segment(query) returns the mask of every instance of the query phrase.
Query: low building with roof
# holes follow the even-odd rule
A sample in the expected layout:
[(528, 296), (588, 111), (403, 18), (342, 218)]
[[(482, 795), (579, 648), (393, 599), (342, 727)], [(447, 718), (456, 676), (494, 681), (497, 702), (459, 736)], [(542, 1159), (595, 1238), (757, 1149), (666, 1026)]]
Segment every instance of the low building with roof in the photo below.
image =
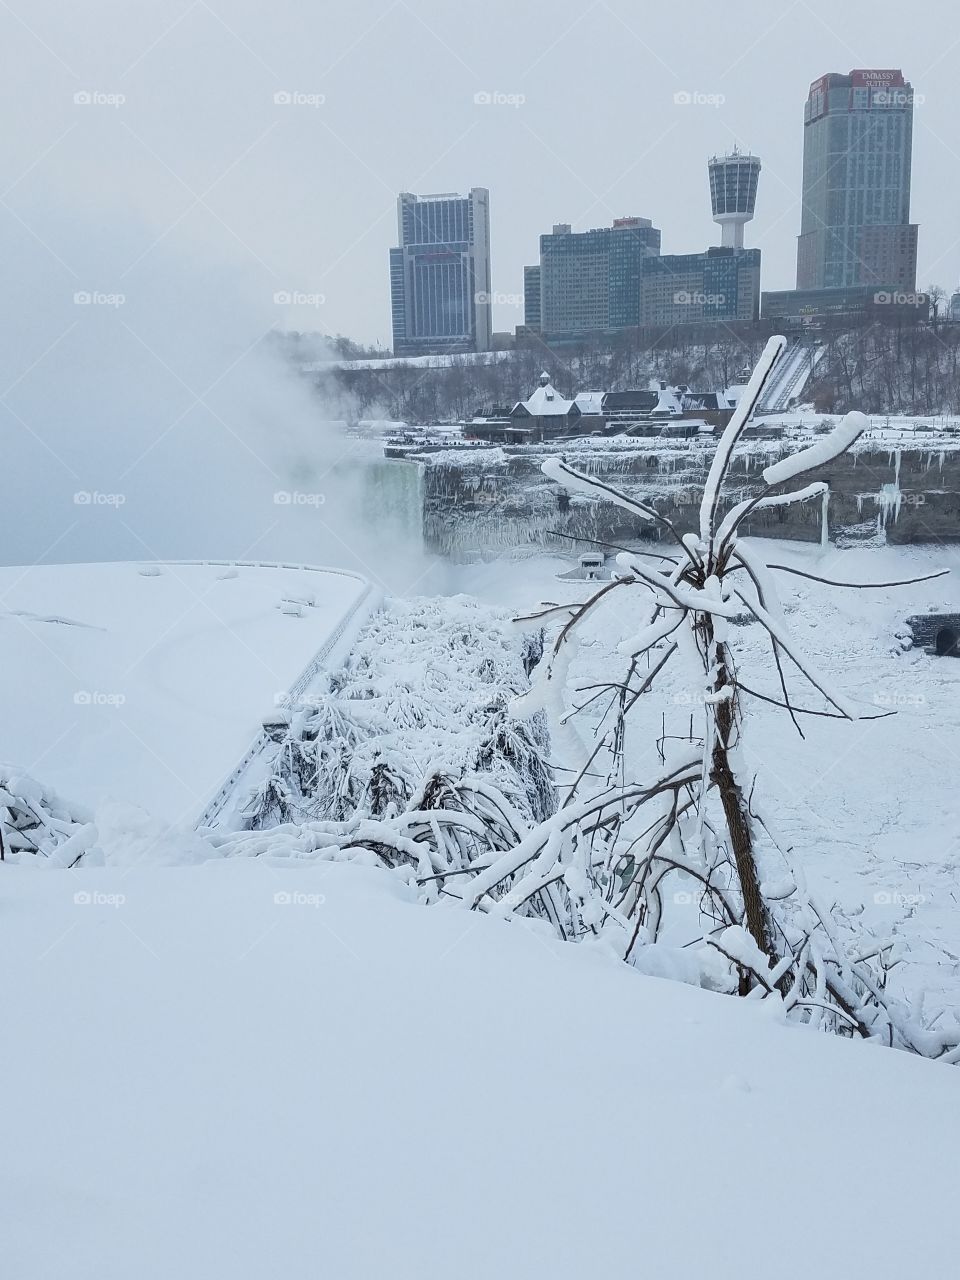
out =
[(581, 392), (573, 399), (563, 396), (553, 385), (549, 374), (545, 370), (539, 377), (537, 386), (530, 396), (517, 402), (509, 412), (474, 418), (464, 428), (465, 434), (472, 439), (509, 443), (523, 443), (538, 442), (557, 437), (589, 434), (604, 429), (602, 406), (605, 393), (598, 391)]
[(697, 435), (702, 430), (721, 429), (728, 423), (743, 387), (735, 384), (720, 391), (695, 391), (684, 385), (672, 385), (664, 381), (648, 388), (606, 392), (590, 390), (580, 392), (572, 399), (563, 396), (553, 385), (548, 373), (542, 372), (532, 395), (516, 403), (510, 411), (472, 419), (463, 430), (470, 439), (510, 443), (540, 442), (558, 437), (597, 434), (660, 435), (668, 424), (688, 424), (689, 430), (678, 427), (669, 433), (679, 437)]
[[(511, 427), (526, 433), (529, 439), (542, 440), (555, 436), (591, 430), (590, 425), (583, 420), (585, 415), (577, 399), (568, 399), (556, 390), (548, 373), (544, 371), (540, 375), (537, 386), (532, 395), (524, 400), (518, 401), (511, 411)], [(587, 415), (587, 417), (596, 416), (598, 424), (603, 425), (600, 415)]]

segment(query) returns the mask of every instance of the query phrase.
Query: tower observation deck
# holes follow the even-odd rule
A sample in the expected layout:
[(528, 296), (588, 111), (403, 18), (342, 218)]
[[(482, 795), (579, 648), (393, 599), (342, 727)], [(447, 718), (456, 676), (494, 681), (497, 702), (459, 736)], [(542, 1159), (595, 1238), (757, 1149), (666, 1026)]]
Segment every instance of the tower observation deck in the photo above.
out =
[(713, 218), (722, 228), (721, 245), (727, 247), (742, 248), (744, 241), (744, 225), (754, 217), (759, 174), (761, 166), (759, 157), (741, 153), (735, 149), (727, 155), (711, 157), (708, 164)]

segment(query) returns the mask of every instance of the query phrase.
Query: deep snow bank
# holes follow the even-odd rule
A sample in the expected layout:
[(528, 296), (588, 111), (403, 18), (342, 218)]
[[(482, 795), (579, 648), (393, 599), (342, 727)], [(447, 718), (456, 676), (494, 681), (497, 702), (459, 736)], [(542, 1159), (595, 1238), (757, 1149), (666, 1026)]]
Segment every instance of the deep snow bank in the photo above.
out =
[(956, 1074), (943, 1066), (777, 1024), (767, 1009), (641, 976), (591, 953), (485, 917), (410, 907), (397, 878), (353, 866), (272, 864), (262, 859), (174, 869), (103, 869), (51, 875), (30, 867), (0, 868), (0, 962), (6, 975), (0, 1125), (5, 1190), (0, 1202), (5, 1273), (20, 1279), (131, 1280), (336, 1276), (340, 1280), (634, 1275), (669, 1280), (705, 1275), (729, 1280), (757, 1270), (783, 1279), (899, 1276), (953, 1272), (956, 1257), (955, 1154), (960, 1136)]
[(0, 667), (14, 675), (5, 685), (0, 730), (0, 759), (42, 779), (71, 800), (98, 810), (111, 801), (137, 805), (154, 817), (178, 824), (196, 820), (208, 799), (247, 750), (265, 715), (274, 709), (333, 641), (345, 619), (365, 616), (377, 601), (365, 578), (348, 572), (280, 566), (194, 562), (48, 565), (0, 569)]

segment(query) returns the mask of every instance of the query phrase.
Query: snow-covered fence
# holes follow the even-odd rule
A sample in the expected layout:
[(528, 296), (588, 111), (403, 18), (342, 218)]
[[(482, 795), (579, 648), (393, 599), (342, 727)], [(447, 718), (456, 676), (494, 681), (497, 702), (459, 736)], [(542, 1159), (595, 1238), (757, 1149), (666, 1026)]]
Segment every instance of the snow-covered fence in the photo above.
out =
[[(312, 685), (323, 670), (329, 670), (338, 652), (342, 658), (345, 638), (354, 635), (366, 619), (380, 605), (381, 595), (362, 575), (346, 570), (288, 562), (196, 560), (166, 563), (212, 565), (230, 568), (280, 568), (348, 577), (365, 584), (363, 591), (287, 691), (287, 698), (291, 703), (301, 698)], [(266, 731), (260, 730), (242, 756), (204, 804), (195, 825), (199, 829), (216, 825), (237, 785), (254, 763), (272, 745)]]

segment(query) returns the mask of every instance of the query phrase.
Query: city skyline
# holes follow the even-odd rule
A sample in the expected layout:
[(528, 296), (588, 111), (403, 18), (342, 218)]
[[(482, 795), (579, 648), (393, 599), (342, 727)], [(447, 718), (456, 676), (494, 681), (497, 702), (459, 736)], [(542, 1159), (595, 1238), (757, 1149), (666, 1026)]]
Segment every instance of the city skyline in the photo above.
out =
[[(816, 76), (853, 67), (900, 67), (916, 89), (912, 219), (922, 226), (917, 282), (952, 289), (960, 278), (960, 234), (953, 199), (958, 162), (949, 75), (953, 6), (930, 0), (924, 24), (905, 24), (896, 2), (804, 0), (776, 12), (760, 0), (744, 0), (735, 11), (700, 3), (636, 13), (620, 0), (585, 5), (557, 0), (546, 29), (540, 14), (493, 0), (479, 25), (434, 0), (358, 0), (349, 10), (320, 13), (278, 0), (267, 23), (238, 3), (229, 13), (179, 0), (157, 0), (143, 16), (104, 0), (79, 8), (36, 0), (26, 29), (9, 13), (0, 19), (12, 65), (3, 89), (17, 127), (5, 135), (7, 259), (16, 264), (15, 307), (40, 334), (67, 285), (132, 296), (153, 286), (164, 251), (181, 260), (184, 279), (230, 272), (253, 329), (279, 325), (391, 345), (389, 277), (382, 267), (394, 240), (396, 197), (400, 191), (465, 191), (477, 183), (490, 189), (495, 216), (491, 243), (494, 330), (512, 330), (522, 319), (523, 267), (532, 261), (539, 235), (556, 221), (587, 229), (639, 212), (663, 229), (663, 253), (689, 253), (711, 244), (715, 231), (704, 190), (706, 158), (738, 146), (763, 159), (762, 189), (749, 239), (763, 254), (765, 289), (793, 288), (801, 205), (803, 103)], [(23, 356), (12, 376), (43, 349), (11, 335)], [(128, 200), (131, 173), (137, 176), (136, 202)]]
[[(769, 314), (794, 324), (815, 323), (818, 314), (862, 316), (884, 303), (920, 308), (926, 296), (917, 286), (918, 223), (911, 223), (913, 113), (917, 95), (900, 68), (854, 68), (848, 73), (827, 72), (811, 82), (803, 110), (803, 179), (795, 290), (763, 290)], [(744, 248), (744, 227), (755, 215), (762, 159), (737, 147), (708, 159), (708, 184), (713, 221), (720, 227), (720, 243), (685, 255), (662, 252), (662, 230), (640, 215), (615, 218), (610, 226), (575, 231), (570, 223), (557, 223), (539, 238), (539, 262), (523, 266), (523, 332), (560, 342), (613, 333), (631, 327), (671, 328), (676, 324), (757, 320), (761, 311), (761, 250)], [(435, 321), (436, 337), (408, 343), (412, 312), (402, 295), (414, 293), (413, 274), (399, 250), (391, 250), (394, 355), (419, 354), (432, 350), (486, 350), (493, 345), (490, 324), (472, 328), (464, 346), (465, 320), (457, 330), (460, 346), (450, 346), (449, 329)], [(417, 202), (417, 197), (400, 195), (400, 243), (410, 238), (403, 201)], [(485, 216), (483, 278), (490, 289), (489, 223)], [(434, 290), (450, 304), (450, 286)], [(448, 243), (448, 258), (467, 246)], [(429, 196), (442, 208), (452, 197)]]

